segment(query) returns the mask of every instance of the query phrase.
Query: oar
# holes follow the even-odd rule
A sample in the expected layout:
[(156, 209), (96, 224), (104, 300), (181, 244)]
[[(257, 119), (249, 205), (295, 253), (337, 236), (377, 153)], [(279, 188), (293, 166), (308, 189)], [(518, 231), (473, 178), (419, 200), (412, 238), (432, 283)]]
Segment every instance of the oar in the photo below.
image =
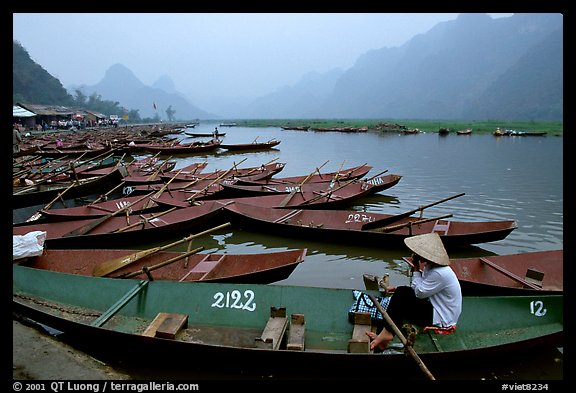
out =
[(413, 347), (407, 344), (407, 340), (399, 329), (376, 298), (372, 294), (368, 294), (368, 296), (373, 303), (377, 308), (391, 328), (401, 341), (404, 346), (405, 352), (407, 352), (417, 364), (427, 377), (427, 378), (431, 380), (435, 380), (435, 378), (413, 348)]
[(527, 281), (523, 279), (515, 274), (504, 268), (485, 258), (479, 258), (481, 262), (510, 278), (532, 289), (538, 290), (542, 290), (542, 288)]
[(197, 191), (192, 195), (184, 201), (189, 202), (193, 200), (196, 196), (200, 194), (206, 190), (207, 192), (211, 186), (227, 176), (235, 167), (241, 163), (247, 160), (247, 158), (242, 159), (238, 164), (234, 164), (232, 168), (228, 169), (226, 172), (219, 176), (205, 187), (201, 190)]
[(151, 197), (152, 193), (150, 193), (145, 195), (137, 200), (128, 204), (122, 208), (114, 212), (107, 215), (91, 221), (67, 233), (62, 236), (63, 237), (77, 236), (84, 235), (89, 232), (96, 227), (109, 219), (127, 210), (136, 204), (147, 198)]
[(231, 225), (229, 222), (213, 228), (194, 234), (169, 244), (152, 248), (147, 250), (142, 250), (130, 255), (103, 262), (96, 266), (93, 271), (93, 276), (101, 277), (109, 274), (119, 269), (145, 257), (189, 241), (193, 239), (218, 230), (222, 229)]
[(401, 214), (395, 215), (370, 222), (366, 223), (362, 225), (361, 230), (371, 229), (376, 228), (382, 227), (394, 222), (398, 221), (404, 218), (408, 217), (417, 212), (436, 205), (458, 197), (465, 195), (465, 193), (461, 193), (450, 197), (445, 198), (436, 202), (423, 206), (417, 208), (407, 212)]
[(114, 187), (110, 190), (104, 194), (103, 194), (95, 200), (89, 204), (87, 205), (89, 206), (93, 205), (103, 200), (107, 200), (108, 195), (109, 195), (116, 190), (121, 187), (125, 184), (125, 181), (121, 181), (118, 185)]
[(148, 273), (157, 269), (165, 266), (169, 264), (173, 263), (204, 250), (204, 247), (199, 247), (189, 251), (182, 254), (172, 258), (149, 267), (143, 267), (142, 269), (119, 276), (116, 278), (126, 278), (124, 279), (135, 277), (139, 275), (144, 273), (148, 275)]
[(308, 175), (297, 187), (295, 187), (293, 191), (288, 194), (285, 199), (280, 202), (279, 207), (285, 207), (297, 192), (301, 192), (301, 188), (317, 171), (319, 174), (319, 170), (330, 161), (328, 160), (319, 167), (315, 168), (315, 170)]
[(26, 222), (30, 222), (38, 220), (41, 216), (41, 211), (49, 210), (57, 200), (61, 199), (63, 195), (77, 184), (77, 183), (74, 182), (61, 192), (51, 201), (45, 206), (34, 214), (28, 219), (27, 218)]
[(452, 217), (454, 215), (450, 214), (446, 215), (424, 219), (419, 219), (415, 221), (411, 221), (401, 224), (383, 227), (381, 228), (375, 228), (374, 231), (377, 232), (383, 232), (385, 233), (395, 231), (404, 227), (409, 226), (417, 225), (432, 221), (440, 220)]
[(356, 181), (356, 179), (352, 179), (350, 180), (349, 180), (343, 184), (333, 189), (326, 192), (327, 193), (322, 193), (308, 200), (306, 200), (301, 204), (304, 205), (309, 204), (318, 200), (325, 197), (328, 197), (328, 201), (334, 192), (339, 190), (347, 186)]
[[(177, 207), (171, 207), (170, 209), (159, 212), (145, 218), (140, 215), (139, 216), (143, 218), (139, 221), (135, 223), (130, 224), (124, 227), (113, 230), (111, 233), (120, 233), (140, 225), (144, 226), (147, 222), (148, 223), (157, 218), (172, 212), (173, 211), (177, 209)], [(154, 227), (157, 227), (157, 225), (153, 224)], [(127, 220), (129, 224), (129, 219), (127, 219)]]

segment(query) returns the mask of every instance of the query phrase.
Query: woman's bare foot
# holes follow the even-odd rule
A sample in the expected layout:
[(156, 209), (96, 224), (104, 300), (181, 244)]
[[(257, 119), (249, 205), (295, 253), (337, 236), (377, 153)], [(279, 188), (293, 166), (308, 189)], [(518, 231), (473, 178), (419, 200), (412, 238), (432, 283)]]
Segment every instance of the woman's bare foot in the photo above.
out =
[(384, 350), (387, 346), (389, 342), (393, 340), (393, 335), (384, 328), (378, 336), (372, 332), (365, 332), (371, 340), (370, 346), (370, 350), (374, 350), (376, 347), (380, 350)]

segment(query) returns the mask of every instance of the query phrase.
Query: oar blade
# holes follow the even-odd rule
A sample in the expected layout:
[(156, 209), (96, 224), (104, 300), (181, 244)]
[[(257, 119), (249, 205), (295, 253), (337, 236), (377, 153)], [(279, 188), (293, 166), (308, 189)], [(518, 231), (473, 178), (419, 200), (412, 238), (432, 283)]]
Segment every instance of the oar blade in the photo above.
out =
[(92, 274), (97, 277), (102, 277), (107, 275), (117, 270), (134, 262), (147, 256), (155, 253), (159, 251), (161, 247), (156, 247), (151, 249), (135, 252), (137, 253), (132, 254), (109, 261), (102, 262), (94, 268)]

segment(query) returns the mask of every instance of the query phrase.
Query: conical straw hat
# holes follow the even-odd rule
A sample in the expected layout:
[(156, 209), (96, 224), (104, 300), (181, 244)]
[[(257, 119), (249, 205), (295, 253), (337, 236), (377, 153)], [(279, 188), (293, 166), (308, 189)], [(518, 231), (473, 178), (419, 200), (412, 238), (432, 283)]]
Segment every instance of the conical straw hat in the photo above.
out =
[(450, 260), (439, 235), (435, 232), (426, 234), (409, 237), (403, 240), (407, 247), (423, 258), (440, 265), (446, 266), (450, 265)]

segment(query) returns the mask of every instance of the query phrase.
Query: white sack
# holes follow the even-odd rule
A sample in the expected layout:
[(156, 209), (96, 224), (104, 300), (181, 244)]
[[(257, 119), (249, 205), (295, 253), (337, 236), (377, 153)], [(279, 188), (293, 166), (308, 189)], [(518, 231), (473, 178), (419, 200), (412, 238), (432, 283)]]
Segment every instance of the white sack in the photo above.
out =
[(24, 235), (13, 235), (13, 260), (34, 256), (38, 256), (42, 255), (46, 238), (47, 233), (44, 231), (34, 231), (28, 233)]

